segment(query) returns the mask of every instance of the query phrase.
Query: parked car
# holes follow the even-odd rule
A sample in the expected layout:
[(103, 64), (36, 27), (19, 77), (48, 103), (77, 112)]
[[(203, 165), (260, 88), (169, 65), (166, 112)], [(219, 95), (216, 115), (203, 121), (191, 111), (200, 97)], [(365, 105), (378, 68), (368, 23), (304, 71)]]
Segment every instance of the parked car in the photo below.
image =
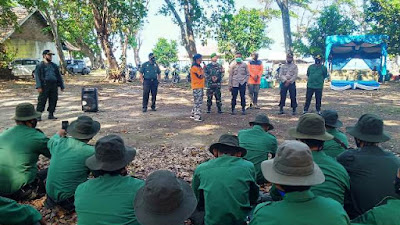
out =
[(86, 64), (84, 60), (66, 60), (67, 65), (66, 67), (69, 72), (74, 74), (76, 73), (80, 73), (83, 75), (88, 74), (91, 72), (90, 68), (86, 66)]
[(10, 63), (9, 68), (14, 76), (23, 78), (27, 78), (34, 77), (34, 71), (36, 67), (37, 64), (39, 64), (39, 60), (35, 59), (16, 59)]

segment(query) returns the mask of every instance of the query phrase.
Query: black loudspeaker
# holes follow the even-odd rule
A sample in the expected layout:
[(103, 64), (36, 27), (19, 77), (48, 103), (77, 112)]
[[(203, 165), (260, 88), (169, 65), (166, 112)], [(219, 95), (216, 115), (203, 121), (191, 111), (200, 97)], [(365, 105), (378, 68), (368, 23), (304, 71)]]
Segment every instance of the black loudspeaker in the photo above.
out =
[(82, 111), (87, 112), (97, 112), (98, 110), (98, 93), (97, 88), (84, 88), (86, 87), (82, 88), (81, 103), (82, 101)]

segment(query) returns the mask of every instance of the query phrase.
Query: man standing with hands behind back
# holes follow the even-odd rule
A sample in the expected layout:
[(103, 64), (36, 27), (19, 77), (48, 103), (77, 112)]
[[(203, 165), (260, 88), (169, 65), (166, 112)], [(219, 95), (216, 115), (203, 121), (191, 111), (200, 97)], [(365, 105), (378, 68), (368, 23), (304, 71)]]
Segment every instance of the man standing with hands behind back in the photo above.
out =
[(285, 113), (283, 109), (285, 105), (286, 98), (287, 94), (287, 91), (289, 91), (290, 95), (292, 111), (292, 115), (296, 114), (297, 103), (296, 98), (296, 84), (295, 82), (297, 78), (298, 74), (298, 67), (293, 62), (293, 55), (292, 53), (288, 53), (286, 57), (287, 62), (285, 64), (280, 67), (279, 74), (278, 76), (281, 83), (280, 88), (280, 105), (279, 103), (280, 109), (279, 114), (283, 114)]
[(161, 80), (161, 71), (157, 64), (156, 63), (156, 59), (153, 53), (149, 53), (149, 61), (144, 63), (140, 68), (139, 72), (140, 76), (140, 79), (143, 85), (143, 94), (142, 111), (147, 113), (147, 109), (149, 97), (150, 91), (152, 96), (151, 102), (152, 100), (151, 109), (152, 111), (156, 111), (156, 99), (158, 87), (158, 80)]
[[(41, 113), (44, 111), (45, 106), (48, 98), (48, 107), (47, 111), (49, 112), (48, 119), (58, 119), (54, 115), (57, 103), (58, 97), (58, 87), (60, 87), (63, 92), (65, 87), (59, 68), (56, 64), (52, 62), (52, 56), (55, 54), (48, 50), (44, 50), (42, 54), (43, 56), (43, 61), (37, 65), (34, 72), (35, 74), (36, 88), (39, 94), (38, 98), (38, 102), (36, 110)], [(36, 119), (41, 122), (41, 116)]]

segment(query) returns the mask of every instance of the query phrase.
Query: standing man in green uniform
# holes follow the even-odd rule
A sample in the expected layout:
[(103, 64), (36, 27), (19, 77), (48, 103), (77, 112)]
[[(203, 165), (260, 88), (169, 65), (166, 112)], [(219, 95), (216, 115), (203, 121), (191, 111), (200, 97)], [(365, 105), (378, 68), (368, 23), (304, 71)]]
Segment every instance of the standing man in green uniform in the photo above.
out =
[(393, 177), (396, 176), (397, 170), (400, 166), (400, 159), (392, 153), (381, 148), (379, 144), (390, 140), (390, 136), (384, 131), (384, 124), (382, 119), (376, 115), (370, 114), (364, 114), (359, 119), (355, 126), (347, 127), (346, 129), (347, 133), (354, 137), (357, 145), (358, 149), (354, 150), (348, 150), (337, 157), (337, 161), (345, 167), (350, 176), (351, 186), (351, 193), (346, 200), (345, 208), (351, 219), (355, 218), (376, 206), (382, 199), (388, 196), (396, 197), (397, 195), (393, 187)]
[(331, 198), (343, 205), (344, 203), (345, 195), (350, 191), (350, 178), (344, 167), (334, 159), (324, 153), (323, 146), (325, 141), (332, 140), (333, 136), (326, 132), (324, 119), (320, 116), (312, 113), (308, 113), (301, 116), (296, 127), (289, 129), (289, 133), (290, 137), (294, 138), (308, 145), (311, 150), (314, 162), (320, 167), (325, 177), (325, 181), (321, 184), (313, 186), (310, 190), (316, 195)]
[(343, 126), (343, 123), (338, 119), (338, 115), (336, 111), (332, 110), (324, 110), (321, 114), (325, 121), (325, 125), (326, 129), (329, 134), (333, 135), (334, 139), (326, 141), (324, 143), (323, 151), (328, 155), (334, 158), (335, 158), (342, 153), (348, 148), (348, 141), (346, 135), (339, 130), (337, 129)]
[(204, 224), (209, 225), (224, 225), (243, 224), (252, 209), (252, 205), (256, 203), (259, 195), (259, 189), (256, 181), (254, 165), (250, 162), (241, 158), (247, 154), (247, 150), (239, 146), (239, 142), (237, 136), (225, 134), (220, 137), (219, 142), (215, 143), (210, 146), (209, 150), (216, 158), (200, 164), (196, 169), (193, 176), (192, 187), (198, 201), (197, 211), (204, 212)]
[(46, 223), (39, 212), (36, 209), (29, 205), (25, 205), (19, 204), (15, 201), (11, 199), (0, 197), (0, 224), (11, 225), (25, 225), (23, 224), (30, 225), (45, 225)]
[(151, 108), (152, 111), (156, 111), (156, 99), (158, 88), (159, 80), (161, 80), (161, 71), (159, 67), (156, 62), (156, 59), (153, 53), (149, 53), (149, 61), (144, 63), (139, 69), (140, 79), (143, 85), (143, 95), (142, 110), (143, 112), (147, 112), (148, 103), (150, 91), (152, 96), (151, 101), (152, 101)]
[(299, 224), (316, 225), (350, 225), (350, 221), (342, 206), (337, 202), (331, 199), (315, 195), (309, 188), (324, 182), (324, 175), (319, 167), (313, 160), (311, 152), (307, 145), (298, 141), (286, 141), (279, 147), (275, 159), (264, 161), (261, 166), (265, 179), (273, 183), (277, 188), (283, 197), (283, 201), (261, 203), (254, 209), (254, 217), (249, 225), (274, 225), (278, 224), (285, 225)]
[[(52, 62), (52, 57), (54, 54), (49, 50), (44, 50), (42, 54), (43, 56), (43, 60), (40, 64), (36, 66), (35, 70), (35, 74), (36, 88), (38, 90), (39, 94), (37, 108), (36, 110), (41, 113), (43, 112), (48, 99), (48, 107), (47, 111), (49, 112), (48, 119), (58, 119), (54, 115), (57, 103), (58, 97), (58, 87), (60, 87), (63, 92), (65, 87), (59, 68), (56, 64)], [(37, 118), (40, 122), (41, 116)]]
[(311, 65), (307, 70), (307, 76), (308, 78), (307, 85), (306, 100), (303, 113), (308, 113), (309, 107), (310, 106), (312, 97), (315, 92), (316, 106), (316, 110), (319, 115), (321, 110), (322, 93), (323, 89), (324, 81), (328, 76), (327, 68), (323, 65), (322, 64), (322, 58), (319, 54), (315, 58), (315, 64)]
[(37, 119), (41, 114), (37, 112), (32, 104), (28, 103), (21, 103), (16, 108), (16, 112), (13, 118), (17, 125), (4, 131), (0, 135), (0, 196), (6, 197), (16, 200), (28, 200), (43, 196), (45, 194), (44, 181), (46, 178), (47, 170), (38, 171), (37, 163), (40, 154), (50, 158), (50, 153), (47, 147), (48, 138), (40, 130), (36, 129)]
[(248, 160), (254, 164), (256, 172), (257, 178), (257, 183), (262, 184), (267, 182), (264, 178), (261, 169), (261, 162), (268, 159), (274, 157), (277, 149), (277, 140), (275, 136), (269, 133), (270, 130), (274, 129), (274, 127), (271, 123), (267, 115), (263, 114), (258, 114), (255, 119), (249, 123), (252, 128), (244, 130), (240, 130), (238, 134), (239, 141), (240, 147), (246, 148), (247, 153), (244, 157), (244, 159)]
[(224, 68), (217, 62), (218, 58), (217, 54), (212, 52), (211, 57), (211, 63), (208, 64), (205, 69), (205, 75), (207, 91), (206, 90), (207, 100), (207, 113), (211, 113), (211, 109), (213, 96), (215, 96), (217, 108), (218, 108), (218, 113), (222, 113), (222, 108), (221, 110), (222, 105), (221, 96), (221, 84), (224, 73)]
[[(51, 208), (57, 205), (70, 212), (74, 210), (74, 197), (75, 191), (79, 184), (87, 181), (90, 170), (86, 167), (85, 162), (86, 159), (94, 154), (94, 147), (87, 144), (100, 130), (100, 123), (87, 116), (80, 116), (68, 126), (67, 131), (61, 130), (50, 139), (48, 143), (48, 147), (52, 156), (50, 162), (46, 184), (46, 191), (47, 195), (46, 206)], [(67, 133), (70, 137), (66, 137)]]
[(94, 171), (95, 178), (87, 181), (78, 186), (75, 193), (75, 208), (77, 215), (79, 225), (98, 225), (102, 224), (125, 225), (140, 225), (136, 218), (134, 208), (134, 200), (139, 189), (144, 185), (144, 181), (135, 178), (127, 175), (127, 166), (134, 158), (137, 152), (132, 148), (126, 147), (122, 138), (116, 135), (109, 135), (99, 139), (96, 143), (95, 148), (95, 154), (86, 160), (86, 165), (90, 170)]

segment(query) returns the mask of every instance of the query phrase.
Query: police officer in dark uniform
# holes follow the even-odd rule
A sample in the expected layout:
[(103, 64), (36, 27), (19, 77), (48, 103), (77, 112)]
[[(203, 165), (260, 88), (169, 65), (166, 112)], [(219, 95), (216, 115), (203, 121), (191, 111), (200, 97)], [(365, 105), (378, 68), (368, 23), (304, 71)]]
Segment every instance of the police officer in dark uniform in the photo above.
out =
[(151, 110), (156, 112), (156, 98), (158, 87), (158, 80), (161, 80), (161, 71), (157, 64), (156, 63), (156, 59), (152, 52), (149, 55), (149, 61), (144, 63), (140, 68), (139, 72), (140, 74), (140, 79), (143, 85), (143, 101), (142, 108), (143, 112), (147, 112), (147, 109), (149, 97), (150, 92), (151, 92), (152, 98)]
[[(49, 50), (44, 50), (42, 54), (43, 56), (43, 61), (36, 66), (34, 73), (35, 73), (36, 87), (39, 93), (38, 99), (37, 110), (39, 112), (43, 112), (48, 98), (48, 107), (47, 111), (49, 112), (48, 119), (58, 119), (54, 115), (57, 103), (58, 97), (58, 87), (60, 87), (63, 92), (65, 87), (59, 68), (56, 64), (52, 62), (52, 57), (54, 54)], [(41, 117), (38, 118), (40, 122)]]

